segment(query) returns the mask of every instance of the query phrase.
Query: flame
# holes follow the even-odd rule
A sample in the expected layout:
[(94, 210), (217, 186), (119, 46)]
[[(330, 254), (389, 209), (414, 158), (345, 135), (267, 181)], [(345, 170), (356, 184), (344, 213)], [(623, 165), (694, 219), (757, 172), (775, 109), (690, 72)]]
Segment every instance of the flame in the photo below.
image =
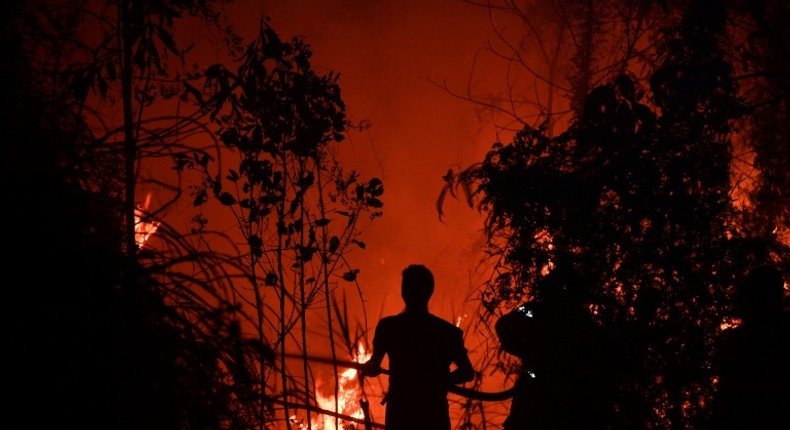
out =
[(290, 424), (295, 425), (296, 425), (298, 429), (305, 429), (306, 425), (304, 424), (303, 420), (298, 419), (296, 415), (290, 415), (289, 420)]
[[(357, 370), (353, 368), (348, 368), (339, 375), (338, 380), (338, 392), (337, 403), (333, 393), (328, 395), (324, 395), (319, 391), (315, 392), (318, 406), (324, 409), (341, 413), (356, 418), (363, 419), (364, 415), (360, 405), (359, 401), (362, 396), (361, 388), (358, 382)], [(316, 422), (315, 426), (316, 430), (342, 430), (347, 428), (343, 421), (339, 421), (339, 427), (335, 426), (337, 422), (335, 417), (324, 415)], [(363, 363), (370, 359), (372, 354), (366, 351), (364, 346), (360, 342), (353, 353), (353, 361), (357, 363)]]
[(138, 205), (135, 209), (135, 240), (138, 248), (142, 248), (148, 240), (156, 231), (161, 223), (160, 221), (150, 220), (143, 221), (145, 215), (144, 211), (149, 207), (151, 198), (151, 193), (149, 192), (146, 197), (145, 201), (143, 205)]

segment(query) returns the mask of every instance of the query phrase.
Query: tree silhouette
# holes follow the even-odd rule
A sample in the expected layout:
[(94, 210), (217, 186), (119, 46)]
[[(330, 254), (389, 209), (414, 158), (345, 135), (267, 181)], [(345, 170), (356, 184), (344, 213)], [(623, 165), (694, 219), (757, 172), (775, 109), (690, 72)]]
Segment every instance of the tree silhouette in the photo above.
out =
[(733, 32), (747, 43), (739, 44), (738, 61), (732, 62), (741, 75), (739, 80), (744, 98), (753, 111), (740, 123), (743, 144), (736, 168), (739, 174), (738, 184), (742, 189), (739, 197), (756, 210), (746, 215), (744, 226), (753, 237), (769, 237), (778, 234), (787, 242), (788, 219), (790, 212), (786, 192), (790, 184), (786, 166), (790, 156), (786, 136), (790, 135), (787, 106), (790, 95), (790, 75), (788, 71), (788, 29), (782, 24), (790, 15), (790, 9), (785, 2), (777, 1), (759, 2), (736, 2), (735, 13), (741, 19), (734, 19)]
[[(563, 128), (576, 115), (580, 114), (584, 98), (591, 89), (626, 72), (643, 79), (656, 66), (651, 57), (655, 54), (656, 36), (658, 27), (670, 19), (664, 2), (623, 0), (614, 2), (594, 0), (586, 1), (571, 0), (531, 1), (497, 0), (461, 0), (461, 2), (484, 9), (489, 16), (494, 37), (475, 58), (468, 82), (463, 90), (454, 88), (446, 82), (437, 85), (453, 96), (475, 104), (480, 117), (494, 122), (499, 132), (510, 136), (526, 125), (536, 127), (543, 122), (548, 134), (555, 135), (555, 127)], [(488, 68), (495, 67), (502, 72), (502, 89), (483, 93), (476, 84), (478, 71), (482, 63)]]
[[(191, 237), (162, 222), (157, 236), (162, 246), (142, 248), (135, 240), (134, 227), (154, 214), (140, 212), (131, 198), (139, 180), (138, 167), (163, 152), (169, 156), (184, 150), (183, 139), (197, 130), (195, 117), (163, 119), (142, 114), (159, 96), (166, 97), (174, 82), (152, 85), (153, 76), (163, 76), (165, 63), (155, 45), (160, 42), (172, 47), (172, 23), (183, 13), (207, 11), (204, 3), (170, 2), (149, 6), (147, 2), (118, 2), (99, 12), (82, 3), (32, 4), (14, 3), (3, 17), (4, 88), (10, 108), (4, 119), (9, 138), (3, 154), (3, 183), (16, 183), (9, 197), (15, 204), (5, 213), (15, 224), (7, 237), (18, 249), (6, 259), (8, 266), (29, 279), (12, 290), (8, 302), (14, 304), (8, 323), (13, 374), (11, 388), (16, 394), (11, 407), (23, 411), (31, 402), (43, 405), (41, 413), (20, 420), (21, 425), (72, 428), (251, 428), (258, 420), (243, 413), (248, 402), (259, 404), (261, 396), (251, 390), (248, 356), (267, 353), (259, 344), (243, 337), (235, 304), (225, 294), (232, 280), (234, 260), (195, 248)], [(120, 70), (116, 32), (126, 24), (114, 20), (113, 5), (123, 10), (126, 19), (142, 19), (124, 31), (143, 32), (123, 41), (134, 44), (136, 75)], [(139, 102), (134, 116), (117, 121), (110, 107), (118, 100)], [(182, 190), (158, 181), (177, 196)], [(129, 79), (139, 84), (129, 93)], [(91, 18), (100, 21), (100, 27), (90, 26)]]
[[(365, 215), (375, 218), (381, 215), (383, 184), (378, 178), (362, 181), (356, 171), (346, 172), (334, 157), (335, 146), (342, 141), (348, 124), (336, 74), (320, 75), (310, 65), (311, 48), (299, 37), (284, 42), (266, 21), (262, 19), (258, 36), (242, 54), (237, 71), (231, 71), (218, 64), (205, 72), (201, 90), (189, 84), (189, 89), (217, 125), (216, 135), (226, 149), (226, 157), (234, 157), (239, 161), (214, 167), (208, 158), (195, 157), (188, 165), (202, 172), (205, 183), (194, 191), (195, 205), (203, 205), (212, 197), (234, 215), (245, 250), (240, 255), (250, 275), (249, 285), (234, 287), (240, 301), (248, 303), (257, 340), (275, 350), (279, 360), (276, 365), (267, 357), (259, 357), (258, 388), (284, 405), (287, 418), (292, 404), (314, 405), (316, 385), (308, 364), (308, 351), (316, 349), (316, 339), (308, 339), (308, 319), (312, 309), (323, 305), (329, 346), (333, 359), (337, 355), (333, 316), (341, 311), (333, 307), (338, 283), (355, 282), (358, 271), (345, 259), (351, 247), (362, 248), (357, 223)], [(288, 357), (301, 354), (301, 370), (289, 370)], [(266, 292), (269, 288), (275, 291), (274, 298)], [(311, 426), (311, 416), (307, 414), (307, 425)], [(335, 382), (335, 400), (339, 388)], [(268, 377), (273, 371), (278, 378)]]
[[(228, 336), (210, 338), (164, 302), (162, 284), (152, 279), (147, 269), (119, 252), (117, 217), (107, 217), (106, 197), (79, 187), (81, 161), (91, 161), (73, 157), (74, 136), (82, 134), (68, 125), (73, 118), (67, 109), (63, 111), (28, 95), (13, 104), (15, 114), (5, 117), (15, 126), (7, 128), (9, 149), (4, 152), (3, 182), (20, 181), (8, 197), (14, 204), (3, 217), (14, 225), (5, 237), (16, 249), (4, 259), (8, 279), (25, 279), (9, 288), (6, 327), (8, 333), (9, 389), (16, 394), (7, 406), (19, 412), (36, 403), (40, 408), (35, 415), (15, 418), (19, 425), (85, 429), (182, 428), (222, 428), (221, 423), (239, 422), (220, 364), (225, 341), (232, 345), (232, 332), (224, 331)], [(215, 319), (207, 324), (221, 329), (223, 311), (214, 309)], [(206, 311), (196, 307), (194, 313)]]
[[(506, 79), (502, 93), (489, 95), (477, 93), (471, 78), (464, 93), (444, 84), (440, 86), (453, 96), (472, 102), (478, 110), (488, 112), (505, 141), (524, 124), (545, 127), (550, 136), (556, 135), (555, 127), (580, 114), (588, 90), (600, 84), (611, 82), (620, 74), (626, 73), (636, 81), (645, 81), (658, 67), (657, 49), (667, 37), (666, 28), (680, 19), (688, 1), (653, 1), (583, 2), (559, 0), (550, 2), (514, 2), (510, 0), (483, 2), (464, 0), (464, 3), (486, 8), (496, 37), (484, 50), (504, 65)], [(786, 163), (788, 154), (783, 136), (787, 135), (785, 116), (787, 108), (787, 30), (782, 24), (790, 12), (784, 1), (770, 0), (758, 2), (733, 1), (722, 4), (727, 16), (721, 49), (733, 70), (733, 78), (738, 84), (738, 95), (751, 112), (738, 118), (733, 156), (734, 196), (743, 210), (739, 224), (745, 234), (769, 240), (777, 234), (787, 243), (786, 217), (790, 206), (783, 192), (787, 187)], [(458, 172), (452, 170), (444, 177), (448, 184), (439, 200), (438, 211), (442, 217), (442, 202), (446, 194), (453, 194), (465, 185), (469, 173), (478, 166), (473, 165)], [(471, 75), (475, 74), (478, 66), (474, 63)]]
[[(637, 324), (634, 309), (642, 295), (658, 293), (652, 314), (636, 337), (649, 339), (637, 370), (629, 368), (633, 353), (622, 353), (623, 385), (640, 377), (636, 390), (649, 407), (640, 412), (622, 411), (633, 417), (635, 428), (702, 428), (707, 418), (707, 406), (714, 391), (713, 345), (730, 310), (732, 285), (762, 260), (788, 263), (788, 248), (775, 235), (749, 236), (742, 228), (743, 214), (731, 199), (733, 121), (751, 113), (740, 98), (723, 45), (726, 36), (727, 10), (692, 1), (675, 4), (678, 19), (669, 21), (657, 49), (656, 67), (643, 82), (623, 75), (590, 91), (579, 113), (565, 132), (555, 136), (546, 121), (538, 127), (526, 126), (508, 144), (496, 143), (481, 163), (448, 180), (447, 194), (462, 182), (471, 202), (487, 215), (486, 228), (497, 274), (482, 294), (482, 305), (490, 315), (540, 296), (540, 279), (554, 267), (573, 269), (583, 275), (584, 295), (590, 298), (591, 311), (598, 322), (613, 331), (626, 333)], [(627, 407), (624, 398), (617, 407)]]

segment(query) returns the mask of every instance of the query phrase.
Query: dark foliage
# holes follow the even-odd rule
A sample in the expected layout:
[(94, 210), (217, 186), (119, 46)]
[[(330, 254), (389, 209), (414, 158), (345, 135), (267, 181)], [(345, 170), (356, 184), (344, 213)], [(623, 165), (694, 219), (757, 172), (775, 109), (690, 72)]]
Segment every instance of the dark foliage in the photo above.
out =
[[(763, 236), (758, 239), (741, 235), (742, 215), (731, 199), (732, 123), (750, 113), (738, 96), (731, 68), (722, 50), (727, 9), (705, 1), (684, 2), (680, 20), (664, 31), (657, 68), (646, 82), (636, 82), (626, 75), (592, 90), (585, 99), (583, 107), (567, 131), (554, 138), (543, 128), (524, 127), (509, 144), (497, 143), (479, 166), (464, 173), (477, 186), (471, 194), (480, 198), (479, 208), (486, 213), (492, 253), (501, 261), (499, 275), (483, 294), (483, 304), (490, 313), (544, 295), (543, 273), (552, 267), (581, 273), (576, 286), (596, 321), (624, 342), (617, 357), (622, 395), (612, 425), (634, 428), (703, 428), (707, 419), (707, 406), (714, 393), (713, 345), (721, 332), (721, 324), (730, 313), (733, 285), (758, 263), (778, 262), (788, 266), (788, 248), (774, 237)], [(641, 313), (635, 311), (649, 301)]]
[(89, 149), (98, 146), (79, 112), (80, 101), (66, 87), (54, 90), (39, 79), (46, 70), (36, 69), (41, 63), (23, 48), (31, 42), (29, 33), (19, 30), (16, 9), (3, 16), (2, 51), (4, 55), (2, 89), (5, 98), (2, 179), (7, 188), (4, 216), (6, 245), (12, 250), (3, 254), (6, 277), (5, 348), (8, 384), (7, 409), (14, 424), (21, 427), (81, 429), (197, 429), (230, 428), (244, 424), (247, 418), (236, 413), (238, 394), (228, 383), (227, 371), (245, 368), (243, 363), (234, 362), (233, 349), (242, 340), (230, 314), (224, 310), (182, 300), (177, 303), (203, 319), (200, 324), (186, 316), (182, 307), (175, 306), (171, 290), (161, 283), (162, 273), (123, 252), (121, 178), (106, 172), (121, 170), (119, 157), (100, 157)]
[[(234, 160), (230, 163), (198, 156), (184, 162), (183, 167), (198, 170), (204, 182), (193, 190), (195, 207), (218, 202), (235, 218), (239, 230), (230, 234), (246, 245), (240, 248), (238, 257), (250, 275), (249, 285), (237, 282), (234, 286), (249, 303), (245, 309), (252, 317), (255, 336), (261, 343), (275, 346), (278, 366), (260, 360), (259, 389), (284, 403), (283, 414), (290, 417), (293, 406), (314, 403), (316, 379), (309, 366), (307, 354), (316, 344), (314, 335), (308, 336), (308, 309), (326, 308), (324, 316), (328, 329), (326, 340), (334, 355), (337, 341), (333, 320), (335, 311), (333, 295), (339, 281), (355, 283), (359, 272), (344, 256), (353, 249), (365, 249), (365, 243), (359, 240), (358, 222), (366, 213), (372, 220), (382, 215), (384, 185), (378, 177), (363, 181), (357, 172), (345, 170), (335, 155), (349, 125), (336, 72), (321, 73), (311, 65), (312, 49), (302, 38), (282, 39), (266, 19), (262, 19), (257, 36), (236, 60), (234, 70), (223, 64), (213, 65), (186, 85), (186, 90), (209, 117), (223, 154)], [(300, 350), (303, 356), (301, 373), (286, 367), (286, 351)], [(308, 414), (305, 425), (310, 426), (312, 417)], [(267, 376), (272, 372), (280, 378)]]

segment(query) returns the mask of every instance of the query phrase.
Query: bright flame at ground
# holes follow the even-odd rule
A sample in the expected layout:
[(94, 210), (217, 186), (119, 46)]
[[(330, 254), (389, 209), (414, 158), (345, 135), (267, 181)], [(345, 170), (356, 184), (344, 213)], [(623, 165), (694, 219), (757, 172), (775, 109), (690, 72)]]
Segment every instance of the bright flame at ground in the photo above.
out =
[[(357, 375), (357, 369), (348, 368), (338, 375), (337, 385), (338, 389), (337, 403), (335, 402), (334, 387), (333, 383), (323, 384), (316, 393), (316, 399), (320, 408), (336, 412), (356, 418), (363, 419), (364, 415), (359, 402), (363, 395)], [(328, 415), (322, 415), (312, 422), (315, 430), (342, 430), (354, 427), (359, 429), (359, 424), (345, 422)], [(355, 363), (364, 363), (370, 359), (371, 354), (367, 352), (362, 344), (358, 344), (353, 359)], [(326, 395), (321, 393), (321, 388), (331, 393)]]
[[(332, 393), (325, 396), (319, 390), (316, 394), (318, 406), (324, 409), (333, 411), (356, 418), (363, 419), (364, 415), (360, 405), (360, 400), (363, 394), (360, 387), (356, 369), (352, 368), (347, 368), (338, 377), (338, 393), (337, 402), (335, 401), (333, 384), (326, 384), (324, 388)], [(324, 415), (315, 421), (314, 427), (318, 430), (342, 430), (350, 428), (351, 423), (346, 423), (331, 416)], [(357, 350), (354, 352), (353, 361), (357, 363), (363, 363), (370, 359), (372, 354), (367, 352), (362, 344), (357, 344)], [(359, 428), (359, 424), (354, 424), (355, 428)], [(339, 427), (335, 425), (339, 422)]]
[(149, 206), (151, 198), (151, 193), (148, 194), (143, 205), (138, 205), (135, 209), (135, 240), (138, 248), (142, 248), (151, 236), (155, 233), (161, 222), (154, 220), (143, 221), (144, 216), (144, 212)]

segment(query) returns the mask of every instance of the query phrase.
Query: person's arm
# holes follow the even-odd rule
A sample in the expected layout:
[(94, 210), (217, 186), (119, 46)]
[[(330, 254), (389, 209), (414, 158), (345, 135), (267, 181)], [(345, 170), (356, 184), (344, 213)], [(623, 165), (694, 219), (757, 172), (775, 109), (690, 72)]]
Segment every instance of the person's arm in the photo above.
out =
[(373, 346), (373, 351), (370, 359), (364, 363), (360, 370), (363, 376), (370, 377), (374, 377), (380, 375), (383, 371), (381, 366), (386, 350), (382, 344), (384, 336), (382, 333), (383, 329), (383, 325), (380, 321), (376, 328), (372, 344)]
[(380, 375), (383, 371), (381, 367), (381, 364), (383, 360), (384, 354), (378, 351), (374, 347), (374, 351), (370, 359), (361, 366), (360, 370), (363, 376), (374, 377)]
[(475, 376), (475, 372), (463, 342), (463, 336), (462, 332), (459, 332), (460, 336), (458, 337), (455, 357), (453, 361), (456, 367), (449, 375), (451, 384), (462, 384), (473, 380)]

